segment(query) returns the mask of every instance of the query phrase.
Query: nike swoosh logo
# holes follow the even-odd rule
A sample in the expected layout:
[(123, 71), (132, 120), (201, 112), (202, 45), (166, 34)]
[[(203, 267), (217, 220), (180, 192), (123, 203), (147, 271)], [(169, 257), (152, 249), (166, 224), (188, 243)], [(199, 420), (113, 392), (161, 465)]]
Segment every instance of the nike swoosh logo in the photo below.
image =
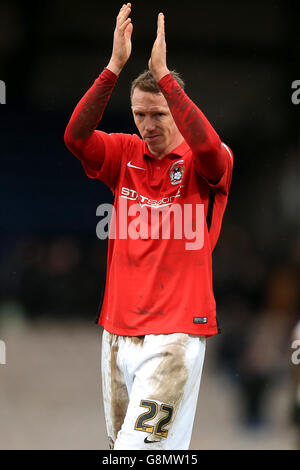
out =
[(131, 161), (130, 160), (127, 164), (128, 167), (134, 168), (142, 170), (147, 170), (145, 168), (139, 167), (132, 164), (131, 165)]
[(145, 443), (152, 443), (161, 442), (158, 440), (153, 440), (155, 441), (148, 440), (148, 435), (144, 440)]

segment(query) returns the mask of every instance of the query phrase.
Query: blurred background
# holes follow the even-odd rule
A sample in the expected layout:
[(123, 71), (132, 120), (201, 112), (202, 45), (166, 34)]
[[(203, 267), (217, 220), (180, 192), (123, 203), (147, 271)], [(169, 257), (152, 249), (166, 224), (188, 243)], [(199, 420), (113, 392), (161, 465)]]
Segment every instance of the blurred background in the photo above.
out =
[[(292, 338), (300, 338), (293, 330), (299, 318), (300, 224), (300, 106), (292, 103), (292, 82), (300, 78), (299, 1), (186, 1), (182, 3), (153, 0), (133, 3), (132, 19), (134, 26), (132, 56), (120, 77), (104, 115), (101, 128), (109, 132), (135, 132), (130, 110), (129, 91), (131, 80), (146, 68), (156, 30), (156, 17), (159, 11), (165, 12), (169, 68), (179, 71), (185, 80), (187, 93), (200, 107), (225, 143), (233, 150), (235, 161), (231, 191), (220, 238), (214, 253), (214, 287), (222, 334), (209, 339), (191, 449), (300, 449), (299, 391), (297, 403), (297, 383), (300, 366), (292, 364)], [(87, 179), (79, 161), (64, 147), (63, 134), (74, 107), (109, 61), (116, 15), (121, 5), (117, 2), (67, 0), (33, 1), (0, 0), (0, 79), (6, 83), (6, 104), (0, 106), (0, 130), (1, 150), (0, 339), (6, 343), (6, 365), (0, 364), (0, 449), (107, 449), (101, 393), (100, 366), (101, 329), (94, 323), (105, 278), (107, 243), (96, 238), (96, 209), (102, 202), (112, 202), (112, 194), (101, 182)]]

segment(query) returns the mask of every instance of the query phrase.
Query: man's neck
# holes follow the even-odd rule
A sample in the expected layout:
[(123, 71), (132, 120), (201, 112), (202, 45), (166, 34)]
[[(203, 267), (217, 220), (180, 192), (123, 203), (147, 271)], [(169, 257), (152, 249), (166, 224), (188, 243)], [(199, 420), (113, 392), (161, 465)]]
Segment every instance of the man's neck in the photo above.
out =
[(170, 154), (174, 150), (180, 145), (181, 145), (184, 140), (183, 136), (181, 134), (177, 137), (179, 138), (176, 138), (175, 143), (174, 142), (165, 149), (164, 150), (159, 152), (159, 151), (152, 150), (150, 146), (148, 146), (149, 149), (151, 153), (155, 158), (159, 160), (163, 159), (166, 155)]

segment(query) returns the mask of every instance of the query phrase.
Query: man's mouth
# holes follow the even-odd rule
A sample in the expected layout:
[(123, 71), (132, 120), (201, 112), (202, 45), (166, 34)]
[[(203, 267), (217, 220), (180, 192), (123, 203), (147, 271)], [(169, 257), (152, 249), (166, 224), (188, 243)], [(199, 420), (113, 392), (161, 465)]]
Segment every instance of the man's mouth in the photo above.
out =
[(154, 140), (160, 137), (160, 135), (153, 135), (149, 136), (145, 136), (145, 140), (149, 140), (150, 141)]

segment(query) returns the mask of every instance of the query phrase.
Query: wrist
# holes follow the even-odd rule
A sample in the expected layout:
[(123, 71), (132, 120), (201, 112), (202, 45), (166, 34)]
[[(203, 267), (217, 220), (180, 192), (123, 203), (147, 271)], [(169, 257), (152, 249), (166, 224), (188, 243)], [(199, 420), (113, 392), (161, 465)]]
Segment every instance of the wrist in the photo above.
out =
[(169, 69), (166, 67), (163, 68), (156, 71), (152, 71), (152, 73), (156, 81), (159, 82), (162, 78), (170, 73)]
[(108, 69), (116, 75), (119, 75), (122, 70), (123, 66), (122, 66), (113, 60), (111, 59), (106, 67)]

